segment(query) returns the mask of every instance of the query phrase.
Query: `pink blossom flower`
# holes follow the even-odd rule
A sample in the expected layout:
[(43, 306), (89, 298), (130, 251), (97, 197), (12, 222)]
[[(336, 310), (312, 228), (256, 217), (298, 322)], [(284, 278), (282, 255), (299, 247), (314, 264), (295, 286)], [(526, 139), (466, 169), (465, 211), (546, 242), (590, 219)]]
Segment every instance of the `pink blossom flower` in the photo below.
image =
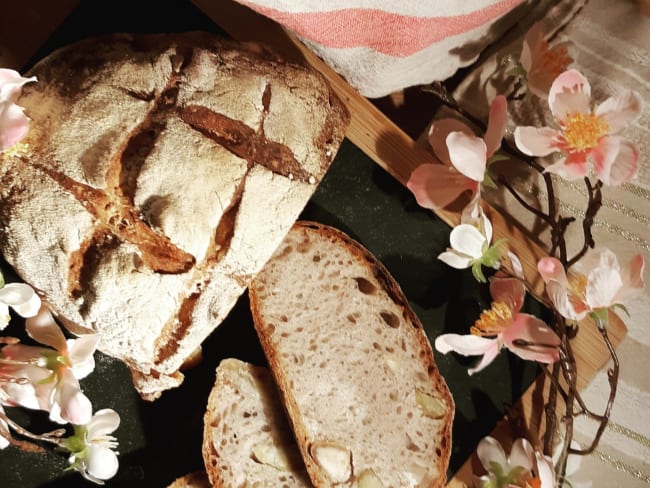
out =
[(522, 52), (520, 58), (521, 65), (526, 72), (528, 91), (541, 98), (547, 98), (552, 83), (573, 61), (572, 54), (574, 47), (573, 43), (569, 41), (560, 42), (551, 47), (545, 38), (542, 22), (536, 22), (529, 30), (524, 38)]
[(644, 260), (641, 255), (634, 256), (625, 268), (621, 268), (615, 254), (607, 248), (595, 248), (588, 251), (567, 273), (558, 259), (551, 257), (542, 258), (538, 264), (538, 270), (546, 284), (546, 291), (554, 306), (562, 316), (568, 319), (578, 321), (582, 319), (589, 313), (597, 313), (602, 320), (606, 320), (607, 314), (599, 313), (611, 307), (620, 306), (643, 291), (644, 285), (643, 276)]
[(432, 125), (429, 135), (429, 140), (434, 153), (444, 164), (422, 164), (413, 171), (406, 186), (411, 190), (420, 206), (430, 209), (444, 208), (453, 202), (463, 193), (469, 191), (472, 197), (478, 194), (480, 185), (486, 178), (486, 172), (489, 158), (499, 149), (505, 130), (507, 115), (507, 102), (505, 97), (498, 95), (491, 104), (488, 126), (484, 139), (477, 137), (467, 125), (455, 119), (441, 119)]
[(620, 130), (639, 116), (641, 112), (641, 98), (636, 92), (628, 91), (619, 96), (609, 98), (592, 110), (590, 106), (591, 88), (585, 77), (576, 70), (568, 70), (559, 75), (552, 84), (548, 98), (549, 106), (560, 129), (545, 127), (540, 128), (528, 126), (516, 128), (514, 136), (517, 147), (524, 153), (531, 156), (546, 156), (555, 152), (561, 152), (562, 156), (559, 160), (547, 167), (546, 171), (555, 173), (567, 179), (577, 179), (587, 175), (589, 160), (593, 161), (595, 172), (599, 179), (606, 185), (618, 185), (627, 181), (635, 176), (638, 169), (639, 151), (632, 143), (617, 135)]
[(523, 487), (528, 488), (536, 487), (541, 488), (555, 488), (555, 475), (552, 462), (549, 458), (536, 451), (530, 443), (524, 438), (518, 438), (513, 443), (509, 456), (507, 456), (501, 444), (492, 437), (488, 436), (481, 439), (477, 448), (477, 456), (488, 473), (480, 477), (475, 477), (475, 483), (476, 487), (507, 488)]
[(9, 69), (0, 68), (0, 153), (1, 153), (14, 145), (24, 138), (29, 129), (29, 118), (24, 115), (22, 108), (15, 104), (21, 92), (22, 86), (27, 83), (36, 81), (36, 77), (24, 78), (16, 71)]
[(6, 378), (22, 379), (27, 381), (5, 381), (0, 385), (5, 394), (4, 405), (18, 405), (28, 408), (48, 411), (51, 420), (60, 423), (85, 424), (91, 419), (92, 406), (88, 398), (82, 393), (78, 380), (88, 375), (95, 368), (93, 355), (99, 338), (95, 334), (67, 340), (47, 309), (43, 306), (37, 316), (27, 319), (26, 328), (28, 333), (34, 340), (51, 347), (43, 347), (20, 344), (9, 344), (2, 348), (0, 357), (12, 363), (3, 365), (2, 375)]
[(483, 369), (493, 361), (504, 346), (523, 359), (549, 364), (558, 360), (560, 339), (543, 321), (529, 314), (521, 313), (525, 296), (525, 288), (520, 279), (500, 276), (496, 276), (490, 279), (490, 290), (493, 301), (491, 308), (483, 312), (470, 331), (470, 335), (446, 334), (438, 336), (435, 341), (435, 349), (444, 354), (452, 351), (467, 356), (482, 355), (477, 365), (467, 371), (470, 375)]

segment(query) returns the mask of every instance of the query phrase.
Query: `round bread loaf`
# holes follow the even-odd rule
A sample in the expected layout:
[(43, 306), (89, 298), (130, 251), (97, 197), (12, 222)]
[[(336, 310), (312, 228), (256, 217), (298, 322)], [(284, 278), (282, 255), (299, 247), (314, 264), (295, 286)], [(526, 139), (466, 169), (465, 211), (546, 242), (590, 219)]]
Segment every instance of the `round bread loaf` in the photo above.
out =
[(0, 165), (0, 245), (6, 260), (25, 281), (37, 289), (63, 323), (75, 334), (100, 333), (99, 350), (127, 362), (142, 398), (153, 399), (182, 381), (181, 367), (226, 315), (291, 227), (334, 158), (350, 116), (320, 75), (305, 67), (287, 64), (258, 48), (232, 43), (206, 33), (195, 33), (140, 35), (118, 34), (88, 39), (55, 51), (29, 70), (39, 81), (27, 85), (18, 103), (32, 120), (30, 132), (22, 146), (6, 155)]

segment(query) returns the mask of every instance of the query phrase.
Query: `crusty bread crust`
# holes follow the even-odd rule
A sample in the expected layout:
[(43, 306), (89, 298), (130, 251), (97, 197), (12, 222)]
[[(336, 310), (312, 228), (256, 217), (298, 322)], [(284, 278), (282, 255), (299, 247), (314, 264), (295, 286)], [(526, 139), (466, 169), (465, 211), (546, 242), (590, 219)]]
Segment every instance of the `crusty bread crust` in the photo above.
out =
[(306, 488), (311, 486), (283, 408), (272, 376), (267, 368), (252, 365), (233, 358), (221, 360), (217, 368), (215, 384), (210, 393), (204, 418), (203, 454), (205, 467), (212, 485), (219, 488), (245, 487)]
[(60, 319), (74, 333), (99, 332), (99, 350), (125, 361), (132, 370), (136, 387), (144, 398), (153, 399), (182, 381), (181, 366), (226, 315), (293, 224), (332, 161), (345, 132), (349, 116), (321, 75), (305, 67), (281, 62), (267, 52), (227, 41), (206, 32), (144, 35), (119, 34), (88, 39), (61, 49), (44, 58), (27, 75), (36, 75), (39, 81), (26, 86), (18, 103), (33, 122), (24, 146), (10, 155), (0, 165), (0, 245), (5, 258), (25, 281), (35, 287)]
[(252, 282), (249, 292), (255, 327), (279, 388), (309, 474), (315, 486), (357, 486), (363, 476), (382, 483), (376, 486), (405, 488), (415, 486), (444, 487), (451, 448), (451, 429), (454, 412), (454, 403), (444, 380), (437, 369), (430, 344), (416, 315), (410, 307), (399, 286), (379, 261), (357, 242), (335, 228), (311, 222), (297, 222), (262, 271)]
[(205, 471), (196, 471), (183, 476), (178, 478), (171, 483), (167, 488), (211, 488), (212, 486)]

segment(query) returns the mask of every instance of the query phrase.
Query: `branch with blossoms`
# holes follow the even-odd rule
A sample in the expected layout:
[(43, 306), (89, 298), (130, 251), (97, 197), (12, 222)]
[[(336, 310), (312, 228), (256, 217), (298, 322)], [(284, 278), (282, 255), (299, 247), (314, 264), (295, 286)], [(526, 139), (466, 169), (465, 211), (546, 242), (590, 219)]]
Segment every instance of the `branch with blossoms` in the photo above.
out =
[[(443, 334), (436, 338), (435, 347), (439, 352), (481, 357), (467, 372), (474, 375), (487, 367), (504, 348), (524, 359), (539, 363), (551, 383), (545, 401), (545, 430), (543, 440), (516, 440), (509, 458), (495, 439), (485, 437), (476, 451), (487, 473), (475, 480), (482, 488), (519, 487), (591, 486), (570, 481), (580, 456), (594, 451), (608, 422), (617, 389), (619, 363), (607, 330), (610, 311), (625, 310), (625, 303), (643, 291), (643, 257), (637, 254), (623, 267), (611, 250), (597, 246), (591, 231), (601, 205), (603, 187), (620, 185), (634, 178), (638, 170), (639, 150), (618, 133), (641, 114), (641, 97), (629, 90), (592, 107), (590, 82), (578, 71), (570, 68), (573, 46), (569, 41), (548, 45), (539, 22), (526, 34), (518, 65), (510, 71), (513, 80), (511, 93), (496, 95), (491, 103), (487, 123), (464, 109), (439, 82), (423, 88), (483, 133), (481, 138), (464, 122), (453, 117), (433, 121), (428, 137), (433, 152), (443, 164), (423, 164), (413, 171), (407, 184), (420, 206), (434, 210), (442, 209), (465, 197), (469, 197), (458, 225), (451, 230), (449, 248), (437, 257), (455, 269), (471, 269), (476, 280), (489, 283), (492, 305), (482, 312), (467, 334)], [(492, 244), (492, 226), (482, 209), (482, 189), (501, 186), (523, 207), (550, 228), (549, 255), (538, 262), (537, 270), (544, 281), (552, 320), (548, 323), (522, 311), (526, 290), (519, 261), (503, 240)], [(608, 373), (610, 390), (603, 413), (596, 413), (586, 404), (577, 387), (576, 361), (572, 346), (578, 323), (590, 316), (613, 361)], [(514, 157), (542, 176), (548, 197), (546, 208), (530, 204), (492, 163)], [(519, 103), (525, 96), (547, 99), (556, 127), (516, 127), (513, 141), (505, 139), (509, 103)], [(559, 215), (553, 176), (570, 180), (583, 179), (587, 190), (586, 211), (580, 221), (574, 216)], [(590, 445), (582, 449), (573, 440), (573, 422), (577, 416), (588, 416), (600, 423)], [(582, 225), (583, 244), (573, 256), (569, 256), (566, 234), (571, 225)], [(536, 159), (556, 154), (557, 158), (548, 165)], [(492, 276), (486, 280), (483, 268), (493, 268)], [(507, 259), (511, 275), (501, 271)], [(561, 399), (565, 407), (559, 415)]]
[[(113, 409), (103, 409), (94, 413), (91, 402), (81, 389), (79, 381), (91, 373), (95, 367), (94, 356), (99, 338), (95, 333), (68, 340), (48, 309), (29, 285), (22, 283), (6, 283), (0, 272), (0, 331), (5, 330), (11, 319), (10, 309), (25, 319), (25, 329), (27, 336), (40, 345), (28, 345), (13, 337), (0, 337), (0, 450), (11, 445), (30, 452), (41, 452), (46, 445), (67, 454), (70, 466), (89, 481), (100, 484), (114, 476), (118, 471), (117, 441), (111, 434), (119, 427), (120, 417)], [(25, 78), (15, 71), (0, 68), (0, 164), (5, 153), (13, 150), (27, 134), (30, 122), (16, 102), (25, 83), (36, 82), (36, 78)], [(5, 407), (45, 411), (53, 424), (63, 425), (70, 424), (70, 428), (59, 428), (38, 435), (22, 427), (5, 413)]]

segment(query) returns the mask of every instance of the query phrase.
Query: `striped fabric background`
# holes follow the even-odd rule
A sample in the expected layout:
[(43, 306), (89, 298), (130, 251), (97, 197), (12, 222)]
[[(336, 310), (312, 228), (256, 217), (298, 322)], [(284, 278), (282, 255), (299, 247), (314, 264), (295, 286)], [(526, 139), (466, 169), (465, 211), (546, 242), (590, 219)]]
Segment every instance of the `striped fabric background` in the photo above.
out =
[(471, 64), (485, 47), (526, 13), (524, 0), (331, 0), (305, 0), (297, 2), (292, 0), (236, 0), (240, 3), (280, 23), (295, 34), (365, 96), (372, 98), (383, 96), (409, 86), (445, 79), (453, 75), (458, 68)]

